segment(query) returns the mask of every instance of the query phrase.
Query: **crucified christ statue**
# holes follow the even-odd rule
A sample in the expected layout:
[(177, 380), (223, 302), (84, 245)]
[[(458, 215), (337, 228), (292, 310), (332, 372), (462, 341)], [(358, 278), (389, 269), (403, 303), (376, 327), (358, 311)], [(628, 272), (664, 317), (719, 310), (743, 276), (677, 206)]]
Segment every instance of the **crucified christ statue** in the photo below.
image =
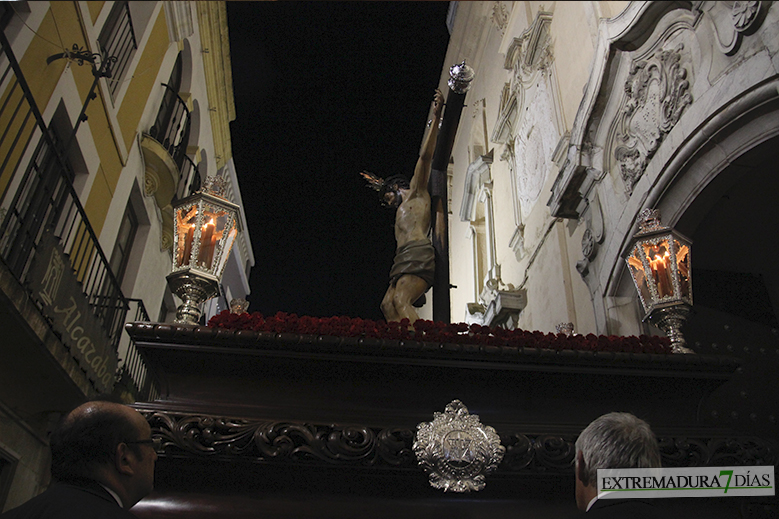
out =
[(390, 271), (390, 280), (389, 287), (381, 303), (381, 309), (387, 322), (399, 321), (406, 317), (412, 325), (419, 317), (413, 305), (428, 289), (433, 283), (435, 255), (429, 236), (431, 220), (431, 199), (428, 190), (432, 159), (435, 148), (443, 104), (443, 96), (440, 90), (436, 90), (433, 101), (433, 117), (429, 124), (429, 130), (423, 141), (418, 160), (410, 183), (404, 176), (393, 176), (385, 180), (371, 173), (364, 171), (360, 174), (368, 181), (370, 187), (378, 191), (384, 206), (396, 209), (395, 227), (395, 235), (397, 246), (393, 265)]

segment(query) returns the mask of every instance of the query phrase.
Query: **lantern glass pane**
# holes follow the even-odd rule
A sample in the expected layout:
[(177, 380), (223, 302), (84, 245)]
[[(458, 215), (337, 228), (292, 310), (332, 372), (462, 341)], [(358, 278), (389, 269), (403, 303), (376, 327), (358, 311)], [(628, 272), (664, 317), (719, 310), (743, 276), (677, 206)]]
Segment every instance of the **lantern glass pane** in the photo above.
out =
[(197, 266), (204, 270), (213, 270), (213, 267), (220, 263), (219, 260), (231, 230), (234, 225), (234, 217), (232, 212), (216, 205), (208, 204), (204, 206), (204, 213), (200, 251), (197, 262)]
[(647, 259), (657, 292), (658, 299), (670, 297), (674, 297), (674, 287), (671, 266), (671, 255), (668, 240), (665, 238), (657, 241), (641, 243)]
[(197, 205), (193, 204), (181, 207), (177, 210), (176, 217), (176, 245), (175, 266), (178, 267), (189, 265), (194, 241), (194, 235), (197, 223)]
[(680, 296), (689, 300), (690, 304), (692, 298), (691, 293), (690, 270), (690, 246), (675, 239), (677, 268), (679, 275), (680, 288), (681, 292)]
[(648, 286), (642, 256), (641, 248), (637, 245), (632, 253), (627, 259), (634, 282), (639, 293), (640, 298), (645, 310), (652, 304), (651, 294)]
[(203, 270), (210, 270), (212, 266), (214, 254), (217, 244), (221, 236), (221, 230), (219, 227), (220, 222), (218, 210), (211, 206), (205, 206), (202, 230), (201, 235), (201, 245), (196, 265)]

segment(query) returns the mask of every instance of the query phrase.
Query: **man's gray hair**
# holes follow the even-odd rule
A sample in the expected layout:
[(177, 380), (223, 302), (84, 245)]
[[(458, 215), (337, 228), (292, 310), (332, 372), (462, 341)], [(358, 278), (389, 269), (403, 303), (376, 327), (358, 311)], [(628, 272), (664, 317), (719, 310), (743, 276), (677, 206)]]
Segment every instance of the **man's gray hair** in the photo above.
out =
[(584, 483), (589, 484), (596, 481), (597, 469), (638, 468), (661, 467), (661, 460), (657, 441), (647, 422), (643, 421), (630, 413), (612, 412), (597, 418), (584, 429), (576, 441), (576, 452), (581, 452), (585, 464)]

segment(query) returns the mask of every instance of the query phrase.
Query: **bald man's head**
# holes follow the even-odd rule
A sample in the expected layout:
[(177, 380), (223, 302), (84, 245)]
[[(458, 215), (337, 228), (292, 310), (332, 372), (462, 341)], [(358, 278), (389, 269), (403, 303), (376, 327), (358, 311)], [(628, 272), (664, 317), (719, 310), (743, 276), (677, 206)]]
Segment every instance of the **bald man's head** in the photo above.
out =
[(116, 446), (120, 443), (141, 439), (143, 418), (138, 412), (124, 405), (107, 401), (93, 401), (83, 404), (64, 416), (50, 437), (52, 460), (51, 472), (52, 478), (58, 481), (68, 481), (88, 479), (95, 479), (95, 473), (100, 467), (110, 465), (113, 461)]

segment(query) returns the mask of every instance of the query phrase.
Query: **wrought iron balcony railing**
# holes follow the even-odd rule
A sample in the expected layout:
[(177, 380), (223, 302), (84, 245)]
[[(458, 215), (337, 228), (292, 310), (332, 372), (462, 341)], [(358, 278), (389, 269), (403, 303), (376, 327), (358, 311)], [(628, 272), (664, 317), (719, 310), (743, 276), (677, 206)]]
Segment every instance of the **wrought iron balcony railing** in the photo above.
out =
[(72, 185), (73, 173), (67, 162), (61, 145), (45, 123), (5, 35), (0, 31), (0, 56), (5, 58), (0, 66), (0, 187), (0, 217), (0, 259), (23, 287), (27, 287), (30, 298), (43, 308), (41, 294), (28, 288), (35, 274), (31, 269), (44, 237), (54, 237), (61, 248), (95, 319), (102, 328), (112, 352), (116, 355), (129, 307), (86, 214)]
[(164, 146), (171, 156), (175, 164), (181, 172), (185, 160), (190, 131), (191, 120), (189, 110), (185, 102), (174, 89), (164, 83), (165, 92), (161, 106), (154, 124), (150, 130), (149, 135)]
[(128, 2), (122, 1), (115, 4), (98, 39), (103, 55), (116, 57), (116, 62), (112, 65), (111, 76), (107, 79), (112, 99), (116, 99), (116, 95), (134, 54), (137, 49), (137, 44)]
[[(153, 378), (149, 375), (144, 362), (135, 344), (135, 341), (131, 338), (119, 368), (119, 381), (125, 381), (135, 395), (138, 395), (138, 400), (147, 401), (153, 401), (159, 394), (159, 389)], [(151, 321), (142, 300), (132, 298), (127, 300), (131, 305), (135, 305), (135, 312), (130, 311), (131, 317), (127, 320), (135, 322), (141, 321), (146, 322)]]

